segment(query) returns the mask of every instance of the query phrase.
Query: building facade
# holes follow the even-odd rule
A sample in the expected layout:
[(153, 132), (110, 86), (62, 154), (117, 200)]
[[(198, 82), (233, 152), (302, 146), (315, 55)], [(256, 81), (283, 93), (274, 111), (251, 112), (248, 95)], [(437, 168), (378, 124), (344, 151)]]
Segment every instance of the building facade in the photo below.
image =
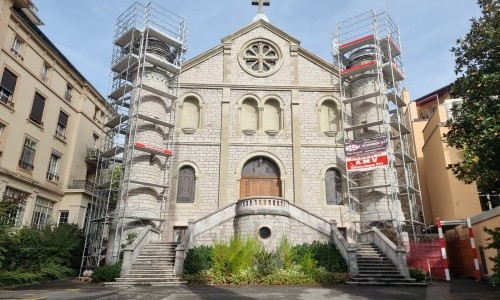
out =
[[(446, 221), (464, 220), (470, 217), (481, 271), (483, 276), (493, 275), (493, 262), (487, 258), (497, 256), (496, 249), (486, 249), (488, 235), (483, 231), (483, 227), (494, 228), (500, 223), (500, 204), (498, 195), (480, 195), (475, 184), (466, 184), (456, 178), (448, 167), (460, 161), (460, 151), (447, 145), (443, 140), (444, 136), (448, 130), (447, 122), (453, 122), (452, 106), (461, 104), (462, 99), (455, 98), (451, 91), (451, 84), (414, 100), (411, 105), (412, 113), (415, 118), (412, 122), (417, 158), (417, 163), (426, 224), (436, 224), (436, 218)], [(450, 260), (450, 270), (453, 275), (474, 277), (474, 258), (469, 240), (470, 234), (467, 227), (462, 225), (457, 226), (452, 225), (445, 228), (447, 248)]]
[(50, 224), (75, 223), (83, 227), (88, 206), (94, 193), (93, 182), (95, 170), (96, 149), (99, 145), (103, 130), (103, 123), (112, 112), (105, 100), (43, 33), (38, 27), (42, 23), (36, 15), (36, 8), (30, 0), (2, 0), (1, 4), (0, 31), (0, 66), (2, 74), (0, 89), (0, 192), (3, 200), (15, 200), (18, 208), (10, 213), (6, 222), (17, 225), (24, 225), (40, 228)]

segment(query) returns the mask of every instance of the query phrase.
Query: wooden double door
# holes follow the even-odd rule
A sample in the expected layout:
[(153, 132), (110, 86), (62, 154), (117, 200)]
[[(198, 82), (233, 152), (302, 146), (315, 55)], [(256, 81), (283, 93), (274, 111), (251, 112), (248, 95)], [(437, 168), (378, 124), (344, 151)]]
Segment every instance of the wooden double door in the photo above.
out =
[(240, 198), (255, 196), (269, 196), (282, 197), (280, 173), (278, 166), (270, 159), (263, 157), (258, 157), (253, 159), (252, 159), (245, 164), (242, 170), (240, 185)]

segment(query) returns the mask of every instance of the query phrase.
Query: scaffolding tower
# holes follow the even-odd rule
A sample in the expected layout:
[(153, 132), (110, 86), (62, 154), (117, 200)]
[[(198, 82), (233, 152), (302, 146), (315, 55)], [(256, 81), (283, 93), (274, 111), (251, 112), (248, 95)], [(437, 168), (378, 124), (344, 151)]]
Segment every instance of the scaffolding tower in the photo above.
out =
[(402, 54), (398, 27), (386, 12), (379, 13), (369, 11), (338, 23), (333, 41), (333, 49), (334, 59), (339, 71), (341, 100), (343, 108), (343, 128), (345, 140), (347, 191), (350, 208), (350, 220), (353, 227), (352, 236), (356, 240), (356, 235), (377, 226), (400, 247), (407, 238), (407, 233), (414, 239), (423, 227), (423, 214), (410, 122), (409, 96), (405, 88)]
[(101, 140), (100, 149), (96, 151), (97, 165), (95, 190), (87, 220), (85, 246), (81, 266), (81, 272), (102, 265), (105, 259), (109, 262), (117, 262), (121, 249), (130, 234), (137, 235), (147, 224), (162, 230), (164, 226), (169, 191), (170, 171), (175, 121), (173, 102), (176, 98), (178, 86), (178, 77), (186, 50), (185, 46), (187, 31), (185, 20), (166, 8), (152, 2), (145, 5), (135, 2), (117, 18), (113, 42), (114, 46), (111, 67), (111, 77), (112, 85), (108, 100), (115, 110), (115, 114), (105, 122), (106, 134)]

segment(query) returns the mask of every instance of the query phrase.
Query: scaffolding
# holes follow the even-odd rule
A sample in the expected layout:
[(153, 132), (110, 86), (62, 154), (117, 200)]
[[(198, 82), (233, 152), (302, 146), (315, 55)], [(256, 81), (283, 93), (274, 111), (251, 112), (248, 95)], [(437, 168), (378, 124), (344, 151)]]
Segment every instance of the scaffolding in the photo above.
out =
[(164, 227), (169, 190), (170, 172), (175, 119), (173, 105), (178, 87), (178, 77), (186, 50), (185, 46), (187, 31), (184, 18), (153, 2), (144, 5), (136, 2), (117, 17), (111, 68), (111, 91), (107, 99), (116, 112), (105, 122), (106, 134), (101, 140), (100, 149), (96, 151), (97, 168), (94, 194), (87, 218), (85, 246), (81, 264), (81, 272), (101, 265), (105, 262), (117, 262), (121, 249), (130, 234), (137, 235), (146, 225), (152, 225), (161, 231)]
[(353, 228), (351, 234), (355, 241), (356, 235), (376, 226), (400, 246), (407, 239), (406, 232), (414, 239), (424, 226), (424, 221), (410, 122), (409, 97), (405, 88), (402, 54), (398, 28), (386, 12), (379, 13), (369, 11), (338, 23), (333, 41), (333, 49), (334, 59), (339, 71), (341, 100), (343, 108), (343, 127), (346, 149), (346, 170), (347, 192), (350, 208), (349, 218)]

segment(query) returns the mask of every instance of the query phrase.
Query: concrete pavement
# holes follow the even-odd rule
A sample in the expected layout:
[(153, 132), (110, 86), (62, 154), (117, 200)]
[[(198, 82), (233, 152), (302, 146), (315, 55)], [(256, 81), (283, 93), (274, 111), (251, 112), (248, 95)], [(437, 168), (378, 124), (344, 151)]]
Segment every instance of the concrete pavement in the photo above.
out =
[(451, 299), (462, 300), (500, 300), (500, 288), (491, 287), (487, 282), (478, 282), (468, 279), (455, 279), (451, 283), (441, 282), (430, 283), (427, 287), (383, 286), (350, 286), (344, 285), (332, 287), (296, 287), (274, 286), (197, 286), (159, 287), (141, 286), (125, 288), (107, 288), (101, 285), (71, 281), (60, 281), (14, 289), (0, 290), (0, 299), (48, 299), (53, 300), (94, 299), (116, 300), (131, 299), (164, 300), (179, 300), (183, 299), (196, 300), (211, 299), (215, 300), (242, 299), (261, 299), (312, 300), (334, 299), (357, 300), (380, 299), (387, 300), (391, 299), (418, 300), (426, 299), (433, 300), (447, 300)]

